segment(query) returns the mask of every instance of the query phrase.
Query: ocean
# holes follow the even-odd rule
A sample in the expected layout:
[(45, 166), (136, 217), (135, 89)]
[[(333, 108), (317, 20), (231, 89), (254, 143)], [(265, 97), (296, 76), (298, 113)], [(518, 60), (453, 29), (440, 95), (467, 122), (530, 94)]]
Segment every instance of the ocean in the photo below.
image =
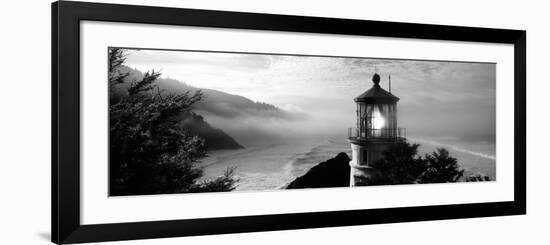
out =
[[(209, 156), (202, 160), (201, 164), (204, 170), (204, 175), (202, 179), (210, 179), (221, 175), (229, 167), (236, 167), (235, 175), (239, 180), (236, 190), (242, 191), (274, 190), (280, 188), (296, 178), (304, 174), (312, 167), (335, 156), (341, 152), (346, 152), (351, 158), (351, 148), (345, 137), (333, 137), (328, 139), (318, 140), (305, 140), (274, 144), (258, 145), (237, 150), (222, 150), (209, 152)], [(490, 142), (468, 142), (450, 138), (410, 137), (408, 142), (420, 144), (418, 155), (422, 155), (430, 153), (441, 147), (446, 148), (452, 157), (457, 158), (458, 163), (469, 174), (482, 174), (496, 180), (496, 160), (495, 156), (496, 148), (495, 144)]]

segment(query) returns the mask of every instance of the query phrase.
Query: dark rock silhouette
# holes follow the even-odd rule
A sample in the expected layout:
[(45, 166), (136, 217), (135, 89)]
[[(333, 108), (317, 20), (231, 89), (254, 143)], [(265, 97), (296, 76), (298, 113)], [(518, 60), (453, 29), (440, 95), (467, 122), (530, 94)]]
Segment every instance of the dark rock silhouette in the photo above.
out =
[(348, 187), (350, 182), (350, 168), (349, 163), (350, 159), (346, 153), (341, 152), (335, 157), (319, 164), (313, 167), (305, 174), (297, 178), (289, 184), (287, 185), (286, 189), (316, 188), (339, 187)]

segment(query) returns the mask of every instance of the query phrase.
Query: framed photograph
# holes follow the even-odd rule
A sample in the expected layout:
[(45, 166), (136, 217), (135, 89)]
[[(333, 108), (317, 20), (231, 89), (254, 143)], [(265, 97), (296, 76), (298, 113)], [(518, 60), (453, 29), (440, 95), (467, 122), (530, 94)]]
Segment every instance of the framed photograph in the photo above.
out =
[(516, 30), (216, 11), (61, 1), (52, 4), (52, 241), (60, 244), (356, 225), (526, 214), (525, 102), (526, 90), (526, 32)]

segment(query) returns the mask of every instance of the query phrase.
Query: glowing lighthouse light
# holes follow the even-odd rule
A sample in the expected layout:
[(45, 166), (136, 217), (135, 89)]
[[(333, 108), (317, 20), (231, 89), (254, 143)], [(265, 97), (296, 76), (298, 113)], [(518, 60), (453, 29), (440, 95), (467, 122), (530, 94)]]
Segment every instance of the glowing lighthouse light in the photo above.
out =
[(385, 121), (383, 117), (378, 108), (379, 107), (375, 107), (373, 111), (373, 129), (378, 130), (382, 129), (384, 127), (385, 123)]

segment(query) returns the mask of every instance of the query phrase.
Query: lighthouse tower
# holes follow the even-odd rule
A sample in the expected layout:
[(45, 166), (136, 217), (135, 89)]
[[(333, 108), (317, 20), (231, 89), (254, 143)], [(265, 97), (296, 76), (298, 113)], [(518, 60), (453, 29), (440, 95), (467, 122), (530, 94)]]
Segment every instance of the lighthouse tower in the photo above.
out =
[(369, 165), (381, 157), (383, 151), (387, 149), (392, 145), (405, 139), (405, 129), (397, 127), (397, 112), (396, 104), (400, 99), (391, 93), (391, 77), (389, 77), (390, 86), (390, 93), (379, 86), (380, 80), (380, 76), (375, 73), (372, 79), (373, 85), (371, 88), (354, 99), (356, 105), (357, 121), (356, 128), (348, 128), (348, 140), (351, 144), (352, 152), (352, 159), (350, 162), (351, 171), (350, 180), (350, 186), (359, 186), (368, 184), (368, 180), (373, 178), (381, 173), (377, 170)]

